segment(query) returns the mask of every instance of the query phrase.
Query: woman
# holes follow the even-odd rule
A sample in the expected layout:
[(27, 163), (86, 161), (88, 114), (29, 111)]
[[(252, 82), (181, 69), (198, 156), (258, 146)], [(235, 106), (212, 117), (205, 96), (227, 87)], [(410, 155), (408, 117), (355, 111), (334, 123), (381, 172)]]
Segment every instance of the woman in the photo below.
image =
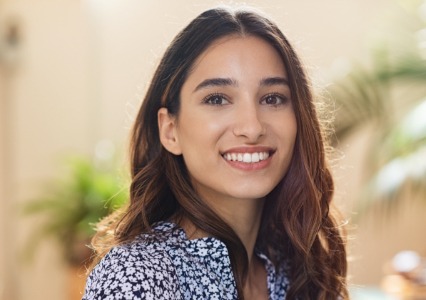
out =
[(348, 299), (345, 281), (347, 267), (344, 242), (329, 207), (333, 192), (333, 181), (325, 160), (324, 142), (305, 71), (292, 47), (274, 23), (256, 12), (219, 8), (205, 11), (179, 33), (165, 53), (155, 73), (133, 128), (131, 151), (131, 172), (130, 203), (125, 212), (103, 221), (103, 226), (94, 240), (94, 247), (102, 259), (92, 271), (88, 279), (84, 299)]

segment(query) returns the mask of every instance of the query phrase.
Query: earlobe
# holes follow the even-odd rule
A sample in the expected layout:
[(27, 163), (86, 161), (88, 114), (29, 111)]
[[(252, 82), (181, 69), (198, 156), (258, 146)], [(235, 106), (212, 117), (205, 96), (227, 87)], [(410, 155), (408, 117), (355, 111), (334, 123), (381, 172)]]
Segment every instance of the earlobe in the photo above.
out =
[(164, 148), (173, 154), (178, 155), (182, 154), (177, 136), (176, 131), (176, 118), (168, 113), (167, 108), (160, 108), (158, 111), (158, 120), (159, 134), (160, 140)]

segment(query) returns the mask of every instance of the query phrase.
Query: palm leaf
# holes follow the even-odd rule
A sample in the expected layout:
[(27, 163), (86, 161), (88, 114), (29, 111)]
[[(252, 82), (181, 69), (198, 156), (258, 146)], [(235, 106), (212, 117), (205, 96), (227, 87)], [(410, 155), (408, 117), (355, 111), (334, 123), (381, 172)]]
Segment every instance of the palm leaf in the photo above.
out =
[(42, 239), (49, 237), (55, 237), (62, 246), (64, 255), (69, 262), (73, 263), (76, 256), (73, 252), (74, 245), (80, 241), (87, 241), (94, 233), (93, 224), (123, 205), (127, 200), (128, 196), (122, 179), (111, 167), (105, 168), (100, 167), (96, 162), (84, 157), (71, 157), (66, 162), (69, 172), (65, 178), (61, 178), (49, 183), (39, 198), (28, 203), (23, 210), (26, 215), (39, 215), (44, 217), (44, 221), (35, 231), (32, 238), (27, 247), (28, 251), (33, 251)]

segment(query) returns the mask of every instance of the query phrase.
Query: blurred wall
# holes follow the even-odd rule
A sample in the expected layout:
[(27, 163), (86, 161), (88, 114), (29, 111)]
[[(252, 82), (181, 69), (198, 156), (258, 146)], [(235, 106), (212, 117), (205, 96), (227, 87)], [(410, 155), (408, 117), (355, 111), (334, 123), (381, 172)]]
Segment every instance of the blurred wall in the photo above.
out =
[[(90, 154), (99, 140), (109, 139), (124, 149), (126, 145), (128, 129), (147, 83), (163, 51), (178, 30), (201, 11), (220, 1), (187, 1), (88, 0), (84, 1), (64, 0), (0, 0), (0, 27), (4, 32), (12, 23), (18, 27), (20, 36), (15, 58), (9, 63), (0, 62), (0, 170), (0, 299), (16, 300), (37, 299), (66, 299), (69, 276), (55, 244), (49, 240), (41, 246), (32, 262), (25, 262), (21, 256), (32, 229), (39, 220), (23, 218), (19, 211), (23, 204), (38, 195), (44, 182), (61, 173), (57, 163), (67, 153), (74, 152)], [(366, 39), (384, 12), (394, 8), (394, 2), (387, 0), (334, 0), (312, 1), (255, 0), (246, 2), (262, 9), (273, 17), (295, 45), (308, 65), (315, 82), (324, 83), (326, 70), (336, 65), (341, 57), (360, 57), (364, 56)], [(353, 282), (359, 284), (377, 284), (380, 280), (382, 264), (401, 247), (387, 231), (373, 232), (371, 223), (364, 223), (355, 232), (360, 238), (353, 243), (355, 262), (351, 269), (354, 276)], [(354, 192), (361, 177), (359, 154), (365, 140), (359, 138), (349, 142), (343, 151), (349, 152), (341, 163), (345, 166), (338, 170), (338, 201), (347, 212), (351, 209), (350, 197)], [(409, 246), (420, 248), (422, 242), (402, 232), (399, 236), (409, 239)], [(422, 225), (409, 223), (409, 228)]]
[[(62, 299), (66, 287), (65, 270), (57, 249), (53, 244), (42, 244), (32, 262), (24, 260), (25, 247), (39, 221), (33, 218), (24, 218), (21, 213), (23, 204), (38, 195), (48, 179), (58, 174), (56, 165), (63, 154), (71, 151), (90, 152), (96, 139), (91, 129), (99, 122), (91, 109), (90, 80), (90, 45), (88, 37), (88, 18), (83, 14), (79, 1), (0, 1), (0, 25), (3, 35), (3, 57), (1, 65), (1, 116), (6, 120), (1, 142), (2, 156), (2, 164), (1, 181), (3, 188), (0, 199), (3, 213), (1, 221), (3, 235), (0, 242), (2, 250), (1, 281), (1, 299)], [(16, 41), (8, 45), (9, 34), (16, 35)]]

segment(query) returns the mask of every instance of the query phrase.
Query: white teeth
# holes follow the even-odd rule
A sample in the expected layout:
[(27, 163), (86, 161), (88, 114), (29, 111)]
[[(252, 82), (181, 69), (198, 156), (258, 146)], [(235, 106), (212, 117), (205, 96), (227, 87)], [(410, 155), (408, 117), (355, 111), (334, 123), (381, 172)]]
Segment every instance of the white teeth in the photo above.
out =
[(267, 160), (265, 159), (269, 158), (269, 152), (263, 152), (264, 156), (263, 160)]
[(255, 163), (260, 161), (265, 160), (269, 157), (269, 152), (257, 152), (253, 153), (227, 153), (223, 155), (224, 158), (229, 161), (235, 161), (247, 163)]

